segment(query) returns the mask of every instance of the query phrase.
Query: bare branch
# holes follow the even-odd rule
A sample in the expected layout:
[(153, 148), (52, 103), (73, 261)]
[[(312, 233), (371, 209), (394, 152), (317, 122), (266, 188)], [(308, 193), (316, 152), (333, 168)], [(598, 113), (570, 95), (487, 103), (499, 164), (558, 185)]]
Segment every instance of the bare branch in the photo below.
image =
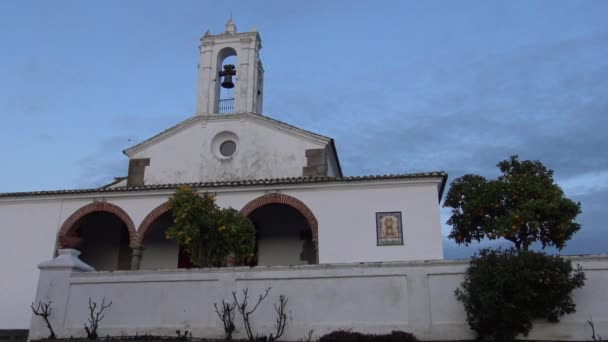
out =
[[(231, 303), (225, 302), (222, 298), (222, 307), (221, 312), (218, 308), (217, 303), (214, 303), (215, 311), (219, 318), (222, 320), (224, 327), (227, 342), (228, 341), (232, 340), (232, 334), (235, 329), (234, 320), (235, 314), (234, 310), (236, 309), (237, 305), (236, 303), (229, 304)], [(235, 293), (233, 292), (233, 293), (235, 297)]]
[(249, 313), (249, 314), (254, 312), (262, 301), (268, 296), (269, 292), (271, 289), (271, 287), (268, 287), (263, 295), (261, 293), (258, 299), (258, 301), (254, 307)]
[(285, 308), (288, 300), (284, 294), (281, 294), (279, 298), (279, 303), (274, 305), (277, 314), (277, 318), (275, 324), (275, 335), (271, 334), (268, 339), (268, 341), (275, 341), (283, 335), (285, 328), (287, 324), (287, 315), (285, 311)]
[(40, 316), (43, 318), (50, 332), (48, 339), (56, 339), (56, 336), (54, 331), (48, 319), (51, 315), (52, 311), (52, 300), (47, 303), (40, 301), (39, 301), (37, 306), (38, 307), (34, 308), (34, 304), (32, 301), (31, 308), (32, 310), (35, 315)]
[(591, 328), (592, 330), (592, 340), (595, 341), (603, 341), (602, 337), (598, 335), (596, 335), (594, 324), (592, 320), (592, 318), (590, 318), (587, 322)]
[(106, 304), (104, 296), (102, 299), (101, 305), (98, 310), (98, 303), (93, 301), (91, 297), (89, 299), (89, 316), (88, 320), (89, 324), (88, 326), (84, 322), (84, 328), (87, 334), (87, 338), (91, 340), (96, 340), (98, 337), (97, 331), (99, 323), (106, 316), (102, 314), (104, 310), (112, 305), (112, 301)]
[(249, 340), (253, 341), (258, 339), (258, 336), (254, 335), (252, 330), (250, 321), (249, 316), (256, 310), (259, 305), (268, 295), (271, 289), (269, 286), (265, 291), (265, 293), (259, 295), (258, 300), (252, 310), (247, 310), (249, 296), (248, 295), (248, 290), (247, 288), (243, 290), (243, 299), (240, 303), (236, 297), (236, 293), (234, 290), (232, 293), (235, 304), (243, 319), (245, 327), (246, 332)]

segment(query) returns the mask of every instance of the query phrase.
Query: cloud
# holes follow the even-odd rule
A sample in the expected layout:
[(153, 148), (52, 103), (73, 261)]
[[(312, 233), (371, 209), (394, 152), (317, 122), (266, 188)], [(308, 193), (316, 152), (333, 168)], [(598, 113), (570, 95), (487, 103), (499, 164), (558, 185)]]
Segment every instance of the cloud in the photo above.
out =
[(126, 176), (128, 169), (128, 161), (126, 157), (120, 153), (124, 148), (130, 145), (131, 136), (120, 136), (112, 137), (102, 141), (94, 152), (78, 160), (78, 164), (80, 169), (80, 173), (76, 180), (77, 187), (88, 188), (100, 187), (113, 181), (115, 177)]
[[(115, 116), (110, 119), (113, 126), (114, 126), (118, 129), (123, 130), (135, 131), (140, 135), (145, 134), (144, 132), (150, 131), (158, 133), (180, 122), (191, 115), (176, 114), (172, 115), (155, 115), (131, 114), (126, 114), (124, 115), (119, 115)], [(150, 137), (142, 137), (141, 139), (146, 139)]]
[(100, 142), (95, 150), (79, 160), (78, 165), (80, 172), (75, 182), (80, 187), (100, 187), (113, 181), (115, 177), (122, 177), (127, 175), (128, 169), (128, 160), (122, 151), (167, 129), (187, 118), (190, 115), (161, 115), (149, 116), (133, 114), (110, 117), (110, 121), (115, 131), (129, 132), (126, 134), (112, 136)]
[(563, 190), (570, 196), (582, 196), (598, 192), (601, 193), (608, 192), (608, 170), (604, 170), (600, 171), (595, 171), (584, 173), (570, 177), (560, 182)]

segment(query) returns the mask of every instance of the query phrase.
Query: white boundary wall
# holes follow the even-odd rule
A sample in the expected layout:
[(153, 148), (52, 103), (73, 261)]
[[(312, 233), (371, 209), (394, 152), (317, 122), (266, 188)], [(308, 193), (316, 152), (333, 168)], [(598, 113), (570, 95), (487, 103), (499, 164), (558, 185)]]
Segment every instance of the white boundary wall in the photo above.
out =
[[(83, 322), (88, 314), (88, 300), (90, 296), (99, 301), (104, 296), (114, 304), (107, 309), (99, 330), (100, 336), (111, 335), (159, 334), (173, 336), (176, 329), (191, 331), (195, 337), (223, 337), (222, 324), (214, 312), (213, 303), (232, 298), (231, 291), (237, 291), (240, 299), (242, 289), (248, 288), (253, 301), (267, 287), (272, 287), (271, 293), (252, 316), (255, 332), (270, 334), (275, 318), (273, 306), (281, 293), (288, 297), (288, 325), (283, 339), (294, 341), (301, 339), (313, 328), (315, 337), (341, 328), (364, 332), (385, 333), (395, 329), (411, 332), (423, 340), (458, 340), (475, 338), (468, 328), (462, 304), (455, 299), (454, 291), (459, 285), (468, 264), (467, 260), (413, 262), (309, 265), (305, 266), (139, 271), (94, 272), (77, 258), (78, 251), (61, 250), (61, 256), (39, 266), (41, 271), (36, 299), (53, 302), (52, 323), (59, 337), (84, 336)], [(534, 340), (587, 340), (592, 335), (586, 321), (592, 316), (599, 334), (608, 335), (608, 256), (570, 257), (574, 264), (581, 264), (587, 276), (586, 285), (574, 293), (577, 309), (577, 313), (563, 317), (559, 325), (538, 321), (528, 338)], [(43, 320), (33, 316), (30, 331), (30, 339), (45, 337), (48, 333)], [(237, 314), (237, 337), (243, 337), (242, 321)]]

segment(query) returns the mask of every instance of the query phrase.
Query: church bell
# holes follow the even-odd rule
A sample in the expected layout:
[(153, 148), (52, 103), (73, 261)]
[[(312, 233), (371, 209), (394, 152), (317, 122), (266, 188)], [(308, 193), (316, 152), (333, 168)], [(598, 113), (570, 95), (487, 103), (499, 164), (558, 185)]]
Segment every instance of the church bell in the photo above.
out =
[(219, 72), (219, 77), (224, 77), (223, 82), (222, 81), (221, 85), (223, 88), (230, 89), (234, 88), (234, 84), (232, 80), (232, 76), (237, 74), (236, 73), (235, 66), (231, 64), (226, 64), (228, 65), (224, 65), (224, 70)]

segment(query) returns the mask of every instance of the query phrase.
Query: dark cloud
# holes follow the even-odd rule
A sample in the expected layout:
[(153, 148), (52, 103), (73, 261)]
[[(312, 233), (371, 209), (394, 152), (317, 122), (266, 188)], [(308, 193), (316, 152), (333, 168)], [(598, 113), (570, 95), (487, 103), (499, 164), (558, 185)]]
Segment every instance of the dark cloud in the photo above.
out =
[[(410, 109), (406, 101), (400, 111), (389, 113), (383, 112), (387, 106), (380, 102), (374, 110), (376, 114), (367, 114), (364, 106), (362, 115), (353, 121), (362, 127), (357, 129), (354, 124), (342, 123), (337, 130), (338, 142), (355, 146), (342, 153), (346, 168), (353, 171), (392, 172), (436, 168), (445, 169), (456, 175), (466, 172), (493, 173), (496, 162), (518, 152), (524, 158), (539, 159), (557, 170), (561, 176), (570, 176), (593, 170), (608, 169), (608, 158), (599, 158), (598, 153), (608, 149), (608, 141), (603, 134), (608, 127), (608, 97), (600, 95), (608, 93), (608, 61), (600, 64), (588, 64), (575, 69), (569, 67), (571, 63), (586, 62), (587, 49), (607, 40), (605, 36), (600, 36), (514, 51), (509, 55), (495, 57), (480, 66), (472, 80), (455, 89), (448, 85), (442, 90), (431, 90), (426, 96), (427, 105), (417, 105), (418, 109)], [(352, 110), (360, 113), (358, 104), (370, 98), (349, 98)], [(594, 47), (608, 53), (607, 44)]]
[[(608, 32), (590, 35), (521, 46), (473, 56), (467, 61), (452, 61), (448, 59), (420, 71), (417, 75), (407, 74), (412, 70), (394, 65), (392, 73), (360, 72), (344, 81), (346, 92), (331, 82), (320, 83), (318, 89), (303, 89), (269, 104), (272, 108), (296, 108), (281, 118), (336, 138), (344, 170), (348, 174), (370, 174), (446, 170), (453, 179), (467, 173), (475, 173), (494, 178), (497, 174), (496, 163), (516, 153), (525, 159), (538, 159), (554, 170), (556, 179), (569, 196), (581, 201), (584, 213), (578, 218), (584, 227), (561, 253), (568, 254), (605, 252), (608, 240), (601, 211), (597, 207), (608, 200), (608, 140), (604, 137), (608, 127), (608, 60), (600, 56), (608, 56)], [(447, 257), (469, 256), (484, 243), (466, 248), (447, 241), (445, 248)], [(380, 86), (379, 75), (387, 76), (384, 90)], [(446, 221), (450, 213), (442, 210), (442, 222)], [(444, 226), (444, 236), (450, 229)]]

